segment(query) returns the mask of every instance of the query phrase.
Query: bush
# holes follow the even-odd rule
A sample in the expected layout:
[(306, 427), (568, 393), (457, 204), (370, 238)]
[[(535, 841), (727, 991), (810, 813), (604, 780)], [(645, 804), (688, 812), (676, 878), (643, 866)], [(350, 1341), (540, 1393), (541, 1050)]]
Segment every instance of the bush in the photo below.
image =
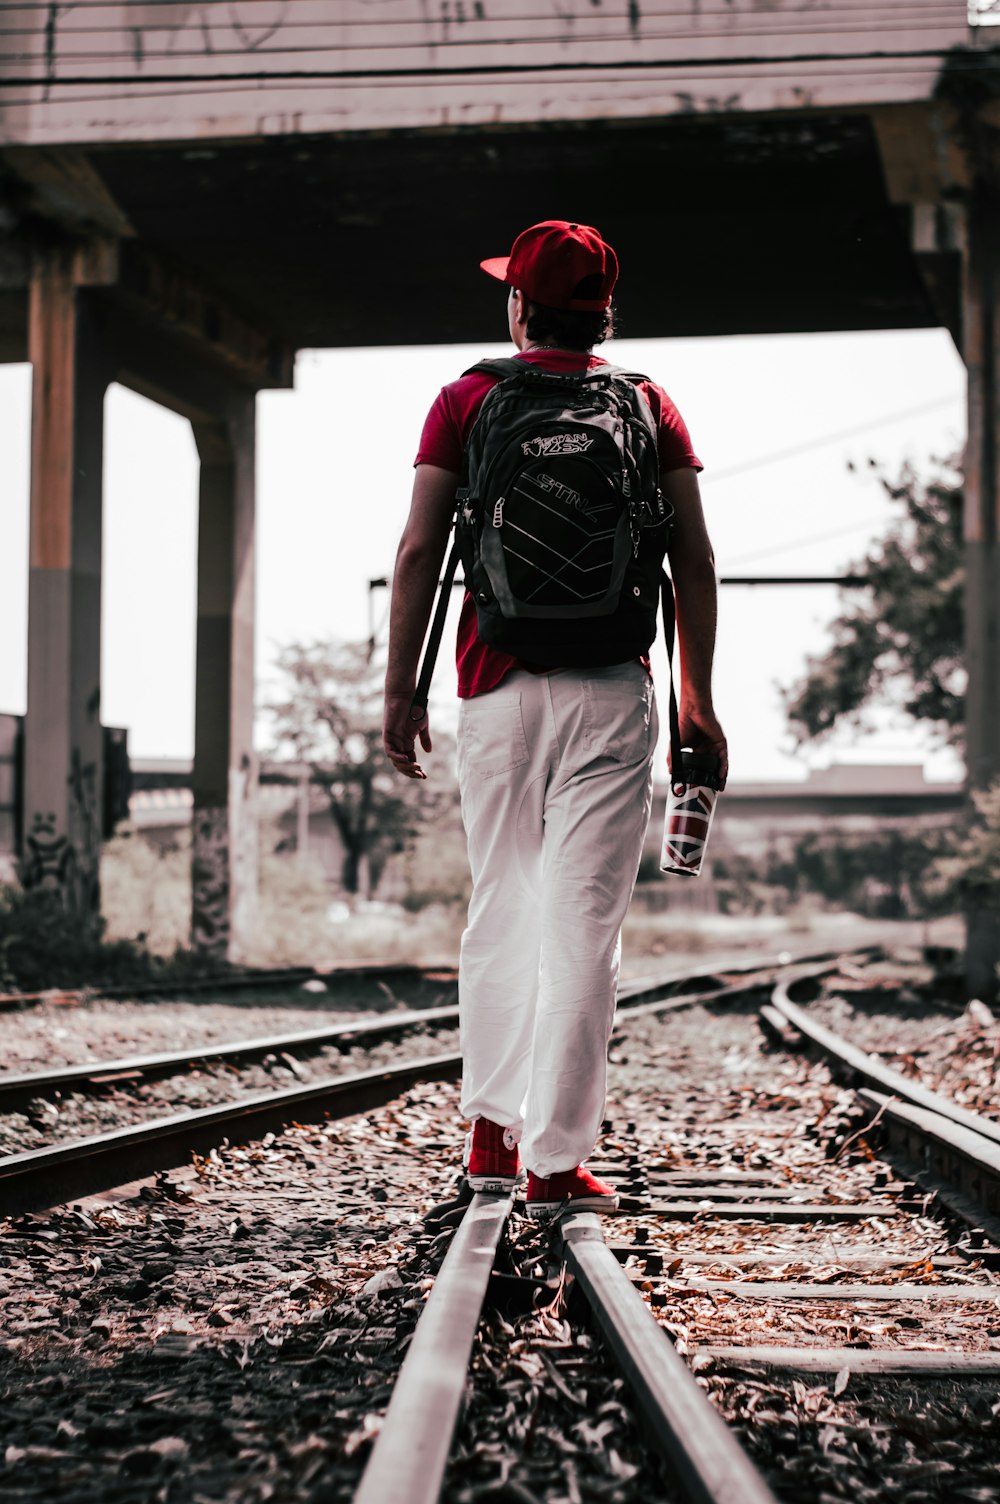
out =
[(97, 916), (71, 912), (64, 906), (60, 894), (45, 888), (25, 892), (11, 887), (0, 888), (0, 991), (32, 992), (54, 987), (77, 988), (90, 985), (136, 985), (166, 977), (168, 967), (149, 955), (141, 946), (126, 940), (106, 941), (103, 921)]
[(958, 904), (968, 899), (980, 904), (1000, 904), (1000, 779), (986, 789), (971, 794), (975, 812), (952, 842), (950, 851), (936, 863), (933, 873), (944, 898)]

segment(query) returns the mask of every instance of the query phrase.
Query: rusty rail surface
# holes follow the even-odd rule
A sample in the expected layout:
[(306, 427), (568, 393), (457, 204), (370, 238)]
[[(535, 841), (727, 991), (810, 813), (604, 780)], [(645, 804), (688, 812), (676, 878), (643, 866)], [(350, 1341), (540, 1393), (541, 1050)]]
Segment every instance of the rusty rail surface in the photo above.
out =
[(241, 1143), (298, 1122), (317, 1122), (327, 1115), (343, 1117), (385, 1104), (411, 1085), (422, 1081), (457, 1080), (461, 1072), (461, 1055), (449, 1054), (424, 1058), (366, 1072), (327, 1079), (313, 1085), (266, 1093), (57, 1145), (0, 1158), (0, 1217), (42, 1209), (130, 1182), (189, 1162), (193, 1153), (206, 1153), (224, 1140)]
[(504, 1196), (475, 1194), (455, 1234), (416, 1329), (394, 1387), (389, 1407), (354, 1500), (356, 1504), (435, 1504), (440, 1495), (448, 1459), (465, 1392), (472, 1349), (498, 1247), (512, 1207), (513, 1193)]
[(606, 1244), (596, 1213), (569, 1213), (560, 1226), (566, 1262), (586, 1298), (605, 1339), (636, 1396), (650, 1438), (673, 1466), (685, 1498), (695, 1504), (777, 1504), (774, 1494), (710, 1402)]

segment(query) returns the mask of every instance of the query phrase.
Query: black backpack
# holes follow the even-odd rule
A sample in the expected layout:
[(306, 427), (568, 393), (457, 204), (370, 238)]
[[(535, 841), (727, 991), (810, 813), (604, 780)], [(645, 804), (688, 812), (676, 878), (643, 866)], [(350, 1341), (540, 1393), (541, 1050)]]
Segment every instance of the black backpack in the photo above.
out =
[(455, 534), (413, 704), (414, 719), (422, 716), (459, 557), (475, 603), (480, 640), (533, 665), (544, 667), (598, 667), (629, 661), (646, 652), (655, 638), (657, 602), (662, 599), (668, 643), (672, 640), (673, 592), (663, 568), (672, 511), (659, 490), (656, 426), (648, 404), (636, 384), (649, 378), (608, 365), (573, 374), (556, 374), (515, 358), (481, 361), (464, 374), (483, 373), (500, 378), (487, 394), (467, 441), (457, 502)]
[(656, 426), (647, 403), (635, 384), (645, 378), (607, 365), (577, 374), (556, 374), (514, 358), (480, 362), (465, 374), (482, 373), (500, 377), (486, 396), (466, 443), (463, 484), (457, 494), (456, 543), (476, 608), (479, 639), (531, 664), (549, 667), (601, 666), (628, 661), (645, 652), (655, 637), (661, 571), (668, 537), (670, 510), (659, 490)]

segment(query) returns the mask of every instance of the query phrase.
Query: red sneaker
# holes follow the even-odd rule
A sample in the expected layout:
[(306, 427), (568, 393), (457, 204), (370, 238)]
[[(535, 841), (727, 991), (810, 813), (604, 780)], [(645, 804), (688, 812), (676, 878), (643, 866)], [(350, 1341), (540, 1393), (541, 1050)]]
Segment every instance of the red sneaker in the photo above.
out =
[(581, 1165), (572, 1170), (560, 1172), (543, 1179), (529, 1171), (526, 1192), (526, 1211), (528, 1216), (537, 1218), (549, 1216), (567, 1206), (572, 1209), (605, 1212), (613, 1211), (618, 1207), (619, 1198), (612, 1186), (597, 1178)]
[(520, 1162), (514, 1129), (506, 1128), (481, 1117), (474, 1121), (466, 1170), (469, 1187), (476, 1192), (510, 1193), (515, 1187), (520, 1169)]

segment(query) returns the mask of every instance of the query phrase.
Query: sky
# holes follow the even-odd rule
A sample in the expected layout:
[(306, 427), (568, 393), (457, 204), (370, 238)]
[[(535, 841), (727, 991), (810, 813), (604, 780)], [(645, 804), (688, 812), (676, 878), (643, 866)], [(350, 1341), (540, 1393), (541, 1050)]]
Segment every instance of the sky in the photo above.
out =
[[(945, 330), (614, 342), (602, 348), (609, 358), (651, 376), (667, 389), (684, 416), (703, 464), (702, 493), (720, 574), (839, 573), (882, 533), (895, 513), (867, 464), (874, 457), (893, 475), (907, 459), (922, 473), (961, 445), (964, 433), (965, 371)], [(439, 387), (482, 355), (510, 353), (499, 339), (497, 345), (302, 352), (293, 390), (258, 397), (258, 698), (266, 699), (277, 648), (294, 640), (368, 637), (371, 611), (383, 642), (389, 593), (368, 590), (369, 579), (389, 573), (409, 503), (413, 461), (423, 418)], [(104, 576), (103, 721), (128, 727), (132, 757), (189, 757), (193, 746), (197, 461), (189, 424), (123, 388), (111, 387), (106, 405)], [(832, 762), (922, 762), (933, 779), (962, 776), (952, 753), (934, 748), (926, 733), (889, 714), (879, 715), (874, 736), (840, 733), (833, 741), (796, 750), (785, 723), (779, 691), (803, 673), (808, 654), (822, 653), (839, 600), (835, 587), (722, 588), (715, 679), (715, 705), (728, 735), (733, 780), (800, 779)], [(26, 690), (29, 367), (0, 365), (0, 711), (24, 713)], [(455, 711), (454, 655), (442, 648), (432, 700), (432, 724), (453, 725)], [(652, 667), (665, 710), (666, 661), (658, 643)], [(453, 643), (458, 601), (445, 640)], [(258, 741), (266, 751), (267, 727), (262, 721)]]

